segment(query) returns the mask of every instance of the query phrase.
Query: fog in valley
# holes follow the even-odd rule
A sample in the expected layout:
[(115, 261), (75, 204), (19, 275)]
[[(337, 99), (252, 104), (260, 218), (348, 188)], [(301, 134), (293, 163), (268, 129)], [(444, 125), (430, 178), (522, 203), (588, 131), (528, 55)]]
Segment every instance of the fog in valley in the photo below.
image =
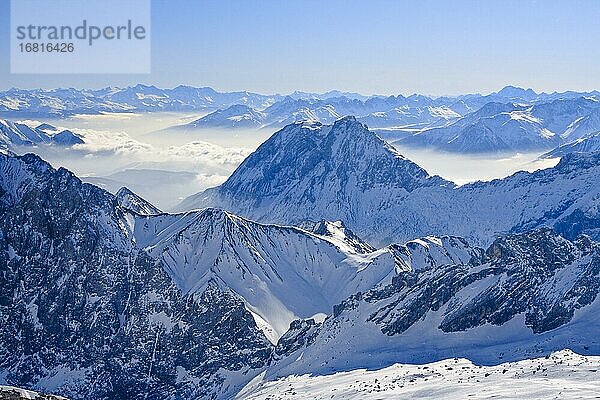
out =
[(558, 158), (550, 159), (541, 159), (540, 157), (545, 151), (528, 153), (468, 155), (410, 148), (405, 147), (394, 144), (394, 148), (403, 155), (427, 170), (430, 175), (437, 175), (461, 185), (477, 181), (487, 181), (508, 176), (520, 171), (533, 171), (555, 166), (559, 160)]
[[(102, 187), (113, 193), (124, 185), (165, 211), (171, 210), (185, 197), (222, 183), (248, 155), (273, 134), (276, 129), (236, 130), (203, 129), (191, 130), (178, 127), (206, 114), (198, 113), (114, 113), (95, 115), (79, 115), (64, 119), (26, 120), (27, 124), (33, 126), (43, 122), (62, 128), (70, 129), (82, 137), (85, 143), (67, 149), (58, 147), (28, 147), (20, 149), (21, 153), (34, 152), (50, 162), (55, 167), (66, 167), (85, 181)], [(431, 174), (439, 175), (458, 184), (504, 177), (521, 170), (531, 171), (556, 165), (557, 159), (547, 160), (538, 159), (542, 152), (522, 154), (468, 156), (394, 146), (399, 152), (424, 168)]]

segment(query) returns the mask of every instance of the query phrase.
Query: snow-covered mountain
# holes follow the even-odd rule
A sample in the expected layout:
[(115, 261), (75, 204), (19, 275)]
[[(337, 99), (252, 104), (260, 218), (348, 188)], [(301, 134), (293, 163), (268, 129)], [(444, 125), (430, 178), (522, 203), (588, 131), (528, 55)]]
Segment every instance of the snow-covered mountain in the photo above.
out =
[(151, 218), (132, 213), (120, 206), (114, 196), (89, 184), (84, 184), (65, 169), (55, 170), (35, 155), (16, 156), (0, 154), (0, 262), (3, 272), (0, 278), (0, 375), (3, 384), (36, 389), (76, 399), (146, 398), (163, 399), (176, 394), (182, 398), (209, 398), (231, 392), (257, 369), (263, 367), (270, 357), (272, 346), (257, 326), (240, 297), (229, 290), (222, 290), (216, 282), (207, 282), (204, 291), (185, 296), (169, 275), (161, 260), (153, 258), (137, 244), (134, 233), (136, 218)]
[(28, 146), (41, 145), (45, 144), (66, 147), (84, 143), (81, 137), (68, 130), (64, 130), (60, 131), (54, 127), (48, 124), (42, 124), (34, 128), (32, 128), (25, 124), (0, 119), (0, 148), (12, 149), (16, 146)]
[(578, 118), (567, 127), (567, 129), (563, 132), (562, 137), (566, 140), (571, 141), (583, 138), (595, 133), (600, 132), (600, 107), (595, 109), (585, 116)]
[(66, 117), (78, 114), (96, 114), (104, 112), (147, 112), (170, 111), (186, 112), (226, 108), (233, 105), (240, 104), (255, 108), (266, 108), (282, 97), (278, 95), (264, 95), (248, 92), (220, 92), (208, 87), (179, 86), (169, 89), (158, 88), (154, 86), (138, 84), (139, 85), (123, 88), (106, 88), (97, 90), (75, 89), (54, 89), (50, 90), (38, 89), (33, 90), (11, 89), (0, 93), (0, 115), (27, 117)]
[(524, 100), (530, 102), (535, 100), (539, 96), (532, 88), (526, 89), (509, 85), (494, 94), (498, 97), (505, 98), (511, 101), (522, 101)]
[(597, 131), (600, 127), (599, 120), (600, 101), (595, 98), (579, 97), (572, 99), (562, 99), (532, 104), (490, 102), (478, 110), (467, 115), (450, 125), (439, 128), (427, 129), (397, 141), (401, 145), (433, 148), (446, 151), (464, 153), (479, 153), (528, 151), (556, 147), (569, 138), (574, 139), (586, 134)]
[(184, 294), (202, 292), (207, 284), (214, 281), (222, 288), (231, 290), (241, 297), (269, 338), (275, 341), (286, 331), (293, 320), (328, 313), (334, 305), (351, 294), (390, 280), (396, 271), (405, 268), (390, 249), (372, 250), (366, 253), (356, 251), (344, 243), (294, 228), (258, 224), (217, 209), (207, 209), (185, 214), (140, 218), (135, 223), (134, 234), (137, 244), (148, 251), (151, 256), (162, 260), (170, 276)]
[[(548, 130), (560, 134), (562, 138), (577, 138), (569, 130), (573, 123), (589, 115), (597, 112), (600, 107), (600, 97), (596, 96), (591, 97), (587, 96), (581, 96), (576, 98), (564, 99), (560, 99), (534, 104), (531, 109), (531, 114), (542, 121)], [(582, 130), (581, 134), (586, 134), (591, 132)], [(590, 119), (594, 120), (598, 116), (594, 116)]]
[(409, 126), (415, 129), (443, 126), (461, 117), (460, 111), (463, 104), (449, 99), (448, 104), (425, 97), (421, 99), (407, 98), (400, 96), (391, 96), (387, 98), (371, 98), (364, 100), (345, 97), (328, 97), (324, 98), (287, 96), (261, 111), (245, 106), (237, 105), (224, 110), (219, 110), (191, 123), (175, 128), (180, 129), (225, 128), (253, 128), (262, 127), (268, 129), (278, 129), (286, 125), (301, 121), (319, 122), (325, 124), (330, 124), (341, 117), (348, 115), (355, 115), (360, 120), (374, 127), (402, 127)]
[[(466, 357), (477, 363), (497, 364), (529, 358), (568, 348), (583, 354), (599, 354), (597, 294), (600, 289), (600, 246), (584, 235), (570, 241), (547, 228), (499, 237), (485, 251), (456, 236), (428, 236), (376, 249), (339, 221), (303, 220), (299, 228), (256, 223), (214, 207), (180, 214), (164, 214), (126, 188), (114, 195), (80, 180), (64, 169), (55, 170), (35, 155), (17, 156), (0, 151), (0, 264), (7, 266), (0, 279), (0, 383), (63, 395), (72, 399), (147, 398), (229, 398), (269, 387), (271, 379), (306, 374), (317, 376), (362, 368), (379, 369), (398, 363), (428, 363), (451, 357)], [(402, 157), (353, 118), (343, 118), (331, 126), (294, 124), (273, 137), (290, 152), (307, 146), (304, 154), (343, 156), (350, 164), (319, 159), (298, 163), (295, 184), (302, 189), (302, 177), (308, 173), (317, 191), (319, 182), (330, 184), (341, 175), (358, 186), (392, 188), (407, 198), (419, 198), (432, 189), (459, 193), (461, 189), (432, 176)], [(592, 205), (599, 195), (581, 184), (597, 173), (600, 153), (566, 156), (556, 169), (512, 177), (515, 182), (492, 181), (495, 192), (484, 193), (487, 184), (476, 184), (460, 199), (470, 214), (457, 214), (451, 223), (459, 226), (476, 211), (483, 215), (476, 225), (485, 230), (490, 213), (467, 202), (468, 197), (491, 196), (495, 204), (505, 195), (510, 203), (532, 204), (532, 198), (555, 204), (547, 219), (563, 214), (573, 205)], [(568, 235), (597, 229), (592, 207), (579, 215), (575, 209), (572, 219), (555, 225)], [(387, 221), (392, 228), (401, 220), (421, 224), (410, 205), (405, 212)], [(426, 195), (422, 202), (434, 210), (430, 218), (445, 217), (439, 205)], [(539, 186), (554, 191), (554, 198), (539, 194)], [(278, 174), (264, 170), (274, 184), (280, 184)], [(269, 155), (276, 147), (266, 142), (262, 151)], [(275, 172), (281, 166), (277, 157), (270, 158)], [(518, 227), (524, 230), (537, 226), (537, 221)], [(357, 152), (369, 156), (367, 160), (351, 156)], [(278, 194), (277, 185), (266, 188)], [(376, 196), (366, 197), (372, 206)], [(386, 173), (391, 168), (403, 174)], [(500, 209), (509, 218), (512, 211)], [(583, 201), (577, 204), (569, 196)]]
[(372, 128), (403, 127), (423, 128), (444, 126), (460, 118), (461, 114), (447, 106), (432, 107), (434, 106), (416, 107), (402, 106), (386, 111), (382, 111), (374, 112), (368, 115), (359, 117), (359, 120)]
[(545, 128), (543, 122), (533, 116), (529, 111), (530, 107), (517, 104), (489, 103), (477, 111), (468, 115), (447, 127), (429, 129), (403, 139), (396, 142), (402, 145), (432, 148), (448, 151), (463, 153), (505, 152), (523, 150), (534, 150), (540, 148), (549, 148), (555, 146), (560, 142), (560, 138), (554, 133)]
[[(518, 235), (511, 235), (498, 239), (480, 256), (455, 264), (435, 264), (423, 270), (398, 273), (391, 284), (352, 296), (334, 308), (334, 313), (321, 324), (294, 324), (275, 350), (276, 360), (262, 377), (266, 381), (280, 377), (309, 374), (317, 376), (360, 369), (379, 369), (398, 363), (421, 364), (456, 357), (464, 357), (477, 364), (494, 365), (547, 355), (554, 351), (569, 348), (580, 354), (600, 354), (600, 343), (597, 334), (600, 321), (598, 293), (600, 289), (600, 246), (584, 235), (570, 242), (547, 228)], [(297, 346), (290, 346), (287, 339), (292, 337)]]
[(322, 93), (295, 91), (287, 96), (294, 99), (326, 99), (344, 97), (353, 100), (359, 100), (364, 101), (370, 97), (358, 93), (352, 92), (347, 92), (336, 90), (332, 90), (324, 93)]
[(259, 94), (247, 92), (220, 92), (208, 87), (180, 86), (168, 89), (139, 84), (131, 87), (90, 90), (71, 89), (35, 90), (12, 89), (0, 93), (0, 116), (24, 118), (46, 118), (67, 117), (79, 114), (150, 112), (202, 112), (203, 116), (189, 124), (175, 126), (158, 132), (165, 133), (171, 129), (193, 131), (197, 129), (215, 128), (228, 129), (261, 128), (273, 130), (301, 120), (329, 124), (342, 117), (352, 115), (374, 129), (394, 129), (399, 133), (389, 138), (402, 140), (403, 145), (440, 149), (445, 151), (475, 153), (527, 151), (552, 148), (596, 130), (598, 117), (590, 114), (598, 105), (599, 94), (570, 92), (546, 94), (511, 86), (487, 95), (475, 94), (435, 97), (420, 95), (365, 96), (337, 91), (331, 91), (323, 94), (295, 92), (288, 96)]
[(157, 215), (162, 213), (162, 211), (127, 188), (122, 186), (115, 195), (115, 199), (118, 205), (127, 210), (142, 215)]
[[(451, 184), (438, 177), (430, 177), (424, 170), (402, 156), (353, 117), (345, 117), (330, 125), (323, 125), (319, 123), (300, 122), (289, 125), (276, 133), (245, 160), (225, 183), (219, 187), (190, 197), (181, 204), (180, 209), (200, 208), (213, 205), (261, 220), (265, 211), (274, 217), (289, 213), (298, 214), (285, 222), (295, 224), (307, 220), (341, 220), (352, 228), (355, 221), (372, 217), (366, 214), (365, 206), (377, 208), (376, 202), (387, 203), (390, 198), (400, 198), (418, 187)], [(283, 223), (284, 218), (273, 218)], [(316, 209), (314, 203), (322, 203)]]
[(266, 339), (276, 342), (296, 319), (324, 318), (336, 305), (355, 293), (391, 283), (400, 271), (428, 269), (431, 264), (468, 260), (478, 251), (456, 237), (429, 238), (376, 250), (338, 222), (305, 223), (305, 229), (258, 224), (214, 208), (174, 215), (164, 214), (128, 189), (122, 188), (115, 196), (81, 181), (65, 169), (55, 170), (35, 155), (18, 156), (1, 153), (0, 164), (0, 259), (8, 268), (2, 277), (0, 342), (2, 383), (58, 393), (74, 399), (98, 399), (151, 393), (154, 399), (175, 392), (184, 397), (207, 396), (226, 396), (248, 380), (268, 361), (273, 347)]
[(258, 128), (262, 126), (266, 117), (265, 113), (257, 111), (245, 105), (234, 105), (222, 110), (218, 110), (214, 112), (180, 127), (182, 129), (195, 129), (218, 128), (222, 129), (249, 128)]
[(595, 152), (600, 151), (600, 131), (595, 133), (584, 136), (572, 141), (562, 145), (546, 153), (541, 156), (543, 158), (551, 158), (562, 157), (566, 155), (566, 154), (578, 152), (584, 153), (589, 152)]
[[(0, 332), (0, 373), (4, 382), (19, 386), (34, 387), (76, 398), (101, 398), (130, 395), (148, 390), (160, 397), (175, 391), (191, 396), (226, 393), (244, 380), (239, 373), (252, 377), (252, 370), (265, 364), (272, 349), (265, 336), (275, 343), (295, 319), (325, 316), (337, 304), (349, 296), (389, 282), (400, 271), (411, 269), (412, 265), (463, 251), (461, 245), (432, 238), (442, 248), (418, 251), (400, 245), (375, 250), (337, 222), (316, 224), (313, 230), (258, 224), (214, 208), (178, 215), (165, 214), (125, 188), (114, 196), (92, 185), (84, 184), (65, 169), (55, 170), (36, 156), (0, 154), (0, 259), (9, 268), (0, 281), (5, 289), (0, 300), (3, 322)], [(174, 358), (171, 349), (183, 352), (186, 356)], [(101, 383), (91, 385), (102, 374), (108, 377)], [(212, 350), (208, 343), (218, 343), (219, 350)]]
[(324, 100), (318, 99), (294, 99), (287, 97), (264, 110), (267, 115), (267, 125), (272, 128), (278, 128), (299, 121), (307, 121), (325, 123), (330, 123), (344, 115), (348, 115), (350, 110), (359, 112), (362, 104), (359, 100), (350, 100), (343, 98), (337, 98)]
[(600, 153), (574, 154), (564, 157), (556, 167), (531, 173), (520, 172), (504, 179), (470, 184), (459, 187), (438, 177), (429, 176), (426, 171), (405, 158), (352, 117), (346, 117), (331, 125), (309, 124), (293, 124), (276, 133), (245, 160), (223, 185), (192, 196), (179, 205), (181, 209), (220, 207), (258, 221), (286, 224), (298, 224), (305, 220), (340, 220), (361, 237), (372, 243), (383, 245), (429, 235), (457, 235), (482, 245), (489, 245), (497, 236), (510, 232), (519, 232), (542, 226), (552, 226), (571, 239), (583, 232), (599, 238), (598, 202), (600, 189), (597, 183), (600, 170)]

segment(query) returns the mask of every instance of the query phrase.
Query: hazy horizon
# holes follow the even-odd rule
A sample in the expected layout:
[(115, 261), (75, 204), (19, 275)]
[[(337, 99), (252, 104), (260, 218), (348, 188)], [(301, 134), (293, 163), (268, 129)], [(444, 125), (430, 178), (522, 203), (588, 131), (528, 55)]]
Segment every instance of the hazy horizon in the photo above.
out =
[[(594, 67), (600, 59), (600, 50), (594, 41), (599, 34), (600, 2), (587, 0), (573, 1), (527, 1), (479, 2), (468, 0), (444, 2), (427, 1), (405, 2), (378, 0), (366, 3), (350, 0), (287, 2), (284, 8), (278, 1), (234, 1), (228, 2), (183, 0), (175, 2), (152, 0), (152, 66), (150, 74), (80, 74), (28, 75), (10, 74), (8, 57), (0, 61), (0, 90), (16, 87), (30, 88), (127, 86), (142, 83), (165, 87), (173, 87), (182, 84), (213, 87), (223, 91), (244, 90), (261, 93), (288, 93), (298, 90), (309, 92), (326, 92), (333, 89), (366, 94), (420, 93), (434, 96), (492, 92), (507, 85), (530, 87), (538, 92), (591, 91), (600, 87), (600, 78)], [(9, 52), (9, 2), (0, 2), (0, 49)]]

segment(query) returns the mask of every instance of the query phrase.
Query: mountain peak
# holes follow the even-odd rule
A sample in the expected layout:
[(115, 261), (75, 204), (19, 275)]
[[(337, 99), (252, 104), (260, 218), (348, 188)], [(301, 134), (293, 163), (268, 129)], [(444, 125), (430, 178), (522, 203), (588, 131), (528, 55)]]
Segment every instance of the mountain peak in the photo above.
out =
[(528, 99), (537, 96), (537, 93), (530, 88), (526, 89), (510, 85), (507, 85), (496, 94), (504, 96), (511, 98), (519, 98)]
[(504, 236), (495, 240), (485, 253), (489, 256), (492, 261), (505, 264), (529, 258), (536, 262), (544, 259), (543, 268), (550, 268), (551, 266), (548, 260), (561, 260), (566, 257), (564, 254), (568, 255), (572, 254), (575, 247), (571, 242), (561, 236), (550, 228), (547, 227), (521, 234)]
[[(252, 219), (266, 218), (270, 222), (291, 224), (309, 220), (343, 220), (346, 224), (364, 216), (367, 210), (358, 210), (373, 203), (372, 197), (384, 189), (393, 191), (397, 197), (401, 197), (420, 187), (443, 184), (448, 183), (439, 177), (431, 177), (426, 171), (404, 157), (354, 117), (348, 116), (339, 119), (329, 126), (314, 122), (298, 122), (288, 125), (273, 135), (243, 162), (223, 185), (186, 199), (179, 207), (184, 210), (212, 206), (223, 208)], [(274, 214), (262, 215), (271, 204), (278, 204), (283, 218), (270, 219)], [(376, 201), (387, 201), (382, 198)]]
[(115, 197), (117, 204), (123, 208), (136, 213), (140, 215), (155, 215), (160, 214), (163, 212), (141, 197), (136, 194), (126, 187), (122, 187), (116, 193)]

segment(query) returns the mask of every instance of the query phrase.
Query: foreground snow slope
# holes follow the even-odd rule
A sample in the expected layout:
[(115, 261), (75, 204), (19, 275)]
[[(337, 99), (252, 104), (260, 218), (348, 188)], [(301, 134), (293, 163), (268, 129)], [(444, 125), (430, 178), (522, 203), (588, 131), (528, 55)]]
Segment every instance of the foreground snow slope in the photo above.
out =
[(465, 399), (554, 399), (597, 398), (600, 382), (600, 357), (579, 355), (569, 350), (563, 350), (554, 353), (549, 356), (505, 363), (494, 366), (479, 366), (463, 358), (447, 359), (433, 363), (419, 365), (409, 364), (397, 364), (381, 369), (361, 369), (321, 376), (310, 375), (290, 376), (274, 381), (261, 381), (260, 377), (248, 385), (237, 397), (238, 399), (259, 400), (313, 399), (317, 400), (334, 399), (344, 400), (361, 399), (402, 399), (406, 398)]

